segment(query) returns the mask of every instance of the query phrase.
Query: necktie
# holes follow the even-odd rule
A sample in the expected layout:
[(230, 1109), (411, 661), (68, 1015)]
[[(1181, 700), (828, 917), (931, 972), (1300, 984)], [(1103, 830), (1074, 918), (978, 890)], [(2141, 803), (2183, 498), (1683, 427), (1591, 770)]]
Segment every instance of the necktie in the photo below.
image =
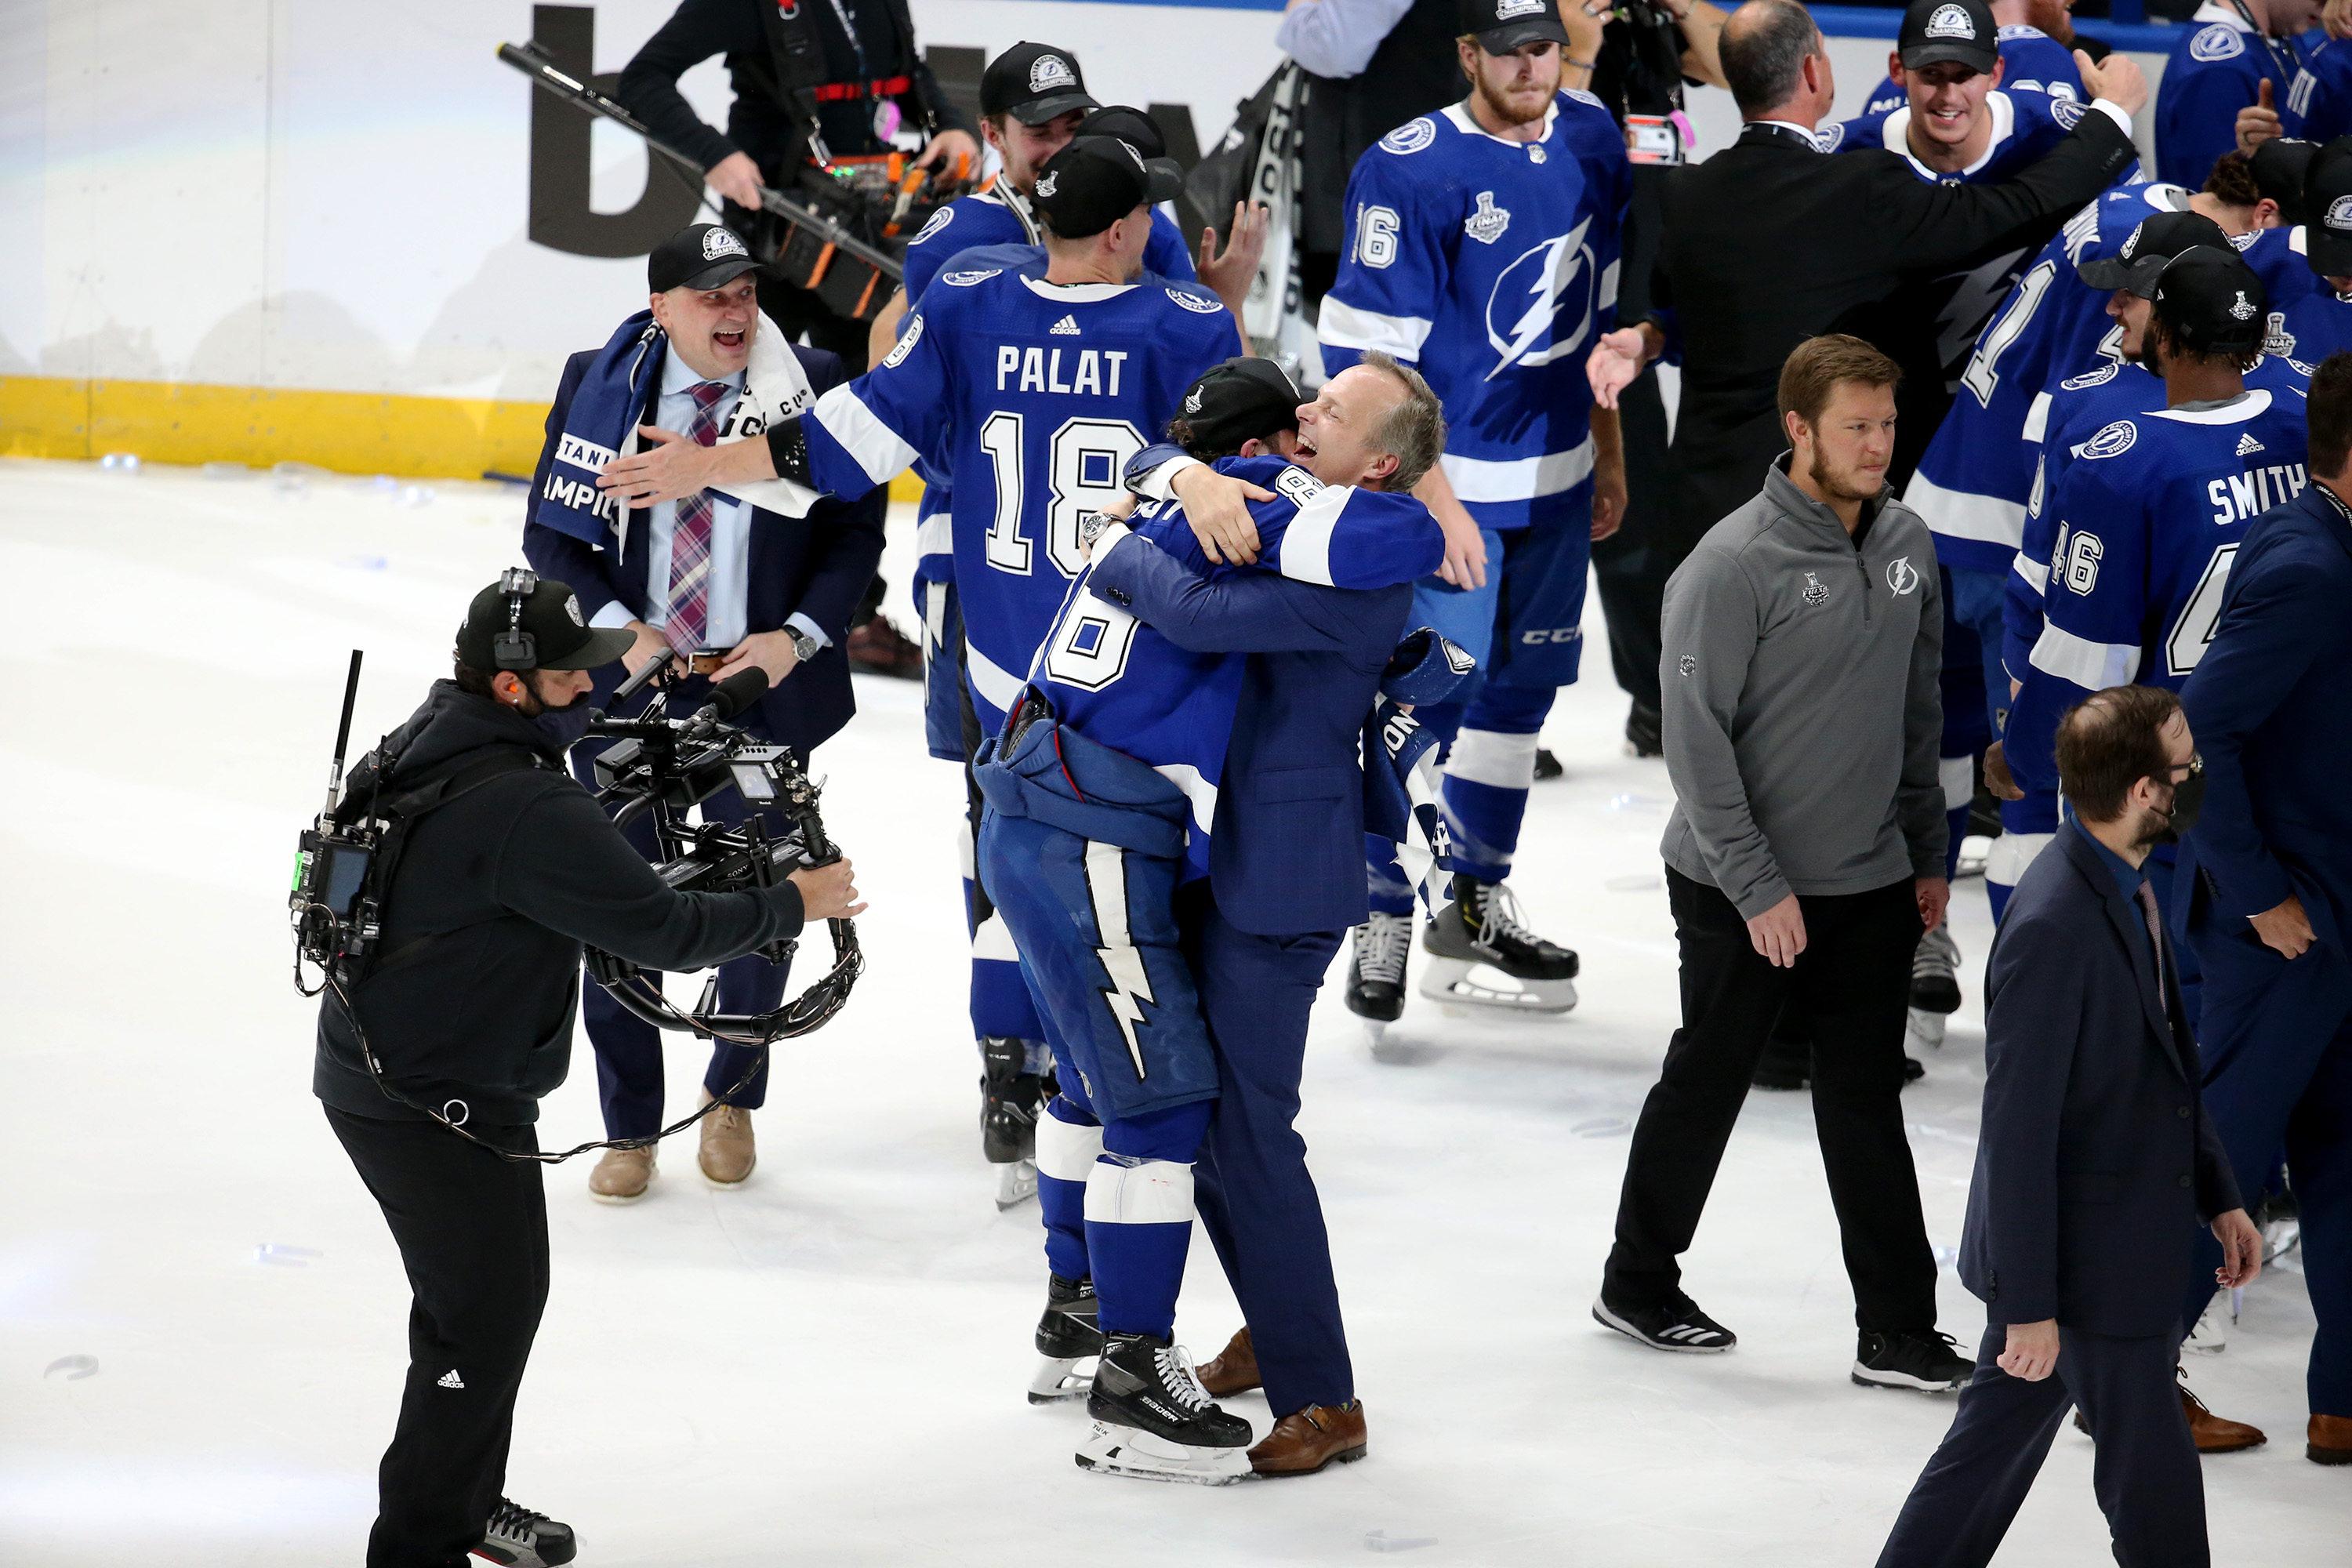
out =
[(2165, 974), (2160, 917), (2151, 884), (2144, 880), (2136, 889), (2135, 898), (2144, 916), (2150, 938), (2159, 998), (2164, 1005), (2168, 1019), (2170, 1016), (2165, 984)]
[[(702, 489), (677, 501), (672, 531), (665, 636), (674, 650), (689, 655), (701, 646), (708, 622), (709, 582), (713, 510), (709, 491)], [(685, 433), (700, 446), (714, 446), (718, 430), (715, 406), (730, 389), (725, 383), (704, 381), (688, 389), (698, 406)]]

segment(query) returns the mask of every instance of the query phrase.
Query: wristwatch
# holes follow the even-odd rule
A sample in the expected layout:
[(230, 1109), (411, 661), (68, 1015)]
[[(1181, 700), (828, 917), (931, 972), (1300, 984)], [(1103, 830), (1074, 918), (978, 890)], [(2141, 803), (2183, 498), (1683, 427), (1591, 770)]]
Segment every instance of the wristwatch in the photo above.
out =
[(815, 637), (798, 626), (789, 626), (782, 629), (786, 630), (791, 638), (797, 660), (803, 663), (810, 662), (822, 651), (824, 645)]
[(1083, 514), (1079, 521), (1078, 530), (1080, 542), (1083, 548), (1090, 551), (1105, 531), (1121, 520), (1105, 512), (1095, 510)]

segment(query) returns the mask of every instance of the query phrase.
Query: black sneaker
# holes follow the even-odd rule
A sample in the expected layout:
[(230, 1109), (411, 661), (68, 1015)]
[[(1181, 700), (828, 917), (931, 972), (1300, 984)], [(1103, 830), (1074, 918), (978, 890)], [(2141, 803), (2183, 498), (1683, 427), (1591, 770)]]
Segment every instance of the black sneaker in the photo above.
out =
[(1012, 1037), (983, 1037), (979, 1043), (983, 1063), (982, 1125), (984, 1158), (992, 1164), (1006, 1164), (1034, 1158), (1035, 1125), (1041, 1101), (1039, 1076), (1022, 1071), (1026, 1057), (1026, 1041)]
[(1049, 1276), (1049, 1300), (1034, 1333), (1036, 1352), (1050, 1359), (1073, 1360), (1099, 1354), (1104, 1341), (1097, 1326), (1098, 1302), (1090, 1276), (1073, 1280), (1057, 1275)]
[(1852, 1381), (1860, 1385), (1927, 1392), (1943, 1392), (1961, 1388), (1973, 1374), (1974, 1362), (1957, 1353), (1957, 1342), (1948, 1334), (1929, 1331), (1883, 1335), (1865, 1331), (1859, 1335), (1857, 1358), (1852, 1371)]
[(1373, 911), (1365, 924), (1355, 929), (1345, 1000), (1348, 1010), (1362, 1017), (1382, 1023), (1397, 1021), (1403, 1006), (1406, 968), (1412, 933), (1412, 918)]
[(472, 1549), (472, 1555), (511, 1568), (551, 1568), (572, 1562), (576, 1554), (576, 1543), (572, 1528), (503, 1498), (487, 1524), (484, 1541)]
[(1637, 702), (1629, 712), (1624, 732), (1629, 753), (1637, 758), (1663, 757), (1662, 713), (1657, 710), (1650, 709)]
[(1669, 1303), (1655, 1307), (1612, 1308), (1603, 1298), (1597, 1298), (1591, 1311), (1595, 1321), (1656, 1350), (1686, 1353), (1720, 1353), (1735, 1347), (1738, 1336), (1704, 1314), (1687, 1296), (1679, 1295)]
[(1540, 747), (1537, 750), (1533, 778), (1538, 783), (1564, 776), (1564, 768), (1554, 754), (1549, 750)]
[(1925, 1077), (1925, 1067), (1917, 1058), (1906, 1055), (1904, 1058), (1904, 1075), (1906, 1087), (1912, 1083), (1919, 1081)]
[(1188, 1448), (1246, 1448), (1254, 1438), (1248, 1420), (1224, 1412), (1202, 1389), (1188, 1355), (1169, 1342), (1140, 1334), (1121, 1332), (1106, 1335), (1087, 1404), (1088, 1415), (1097, 1421), (1137, 1429)]

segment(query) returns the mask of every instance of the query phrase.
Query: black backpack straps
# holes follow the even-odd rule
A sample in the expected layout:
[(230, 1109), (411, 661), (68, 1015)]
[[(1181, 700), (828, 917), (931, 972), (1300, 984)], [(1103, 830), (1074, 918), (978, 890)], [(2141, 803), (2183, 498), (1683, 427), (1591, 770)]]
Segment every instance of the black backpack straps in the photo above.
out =
[(815, 89), (826, 84), (829, 75), (815, 20), (808, 7), (824, 0), (752, 0), (761, 16), (769, 48), (767, 73), (772, 77), (770, 90), (794, 122), (794, 130), (777, 176), (788, 185), (795, 171), (814, 148), (823, 148)]
[[(371, 859), (361, 896), (383, 909), (404, 856), (408, 835), (417, 820), (497, 778), (514, 773), (538, 771), (559, 772), (538, 752), (522, 747), (501, 745), (430, 782), (402, 790), (374, 808), (389, 820), (377, 853)], [(446, 931), (423, 933), (391, 950), (367, 954), (351, 979), (355, 983), (437, 942)]]

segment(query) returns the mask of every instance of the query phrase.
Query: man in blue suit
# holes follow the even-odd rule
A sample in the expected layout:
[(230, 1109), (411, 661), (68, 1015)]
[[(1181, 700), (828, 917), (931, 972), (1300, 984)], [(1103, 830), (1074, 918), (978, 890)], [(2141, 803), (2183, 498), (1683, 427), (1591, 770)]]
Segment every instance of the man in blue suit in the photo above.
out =
[(2062, 784), (2074, 814), (2017, 884), (1988, 964), (1987, 1086), (1959, 1265), (1962, 1279), (1988, 1306), (1989, 1326), (1951, 1428), (1915, 1486), (1879, 1558), (1880, 1568), (1956, 1568), (1990, 1563), (2072, 1404), (2097, 1439), (2094, 1489), (2125, 1568), (2203, 1568), (2210, 1561), (2198, 1451), (2176, 1375), (2182, 1236), (2203, 1218), (2225, 1251), (2219, 1279), (2234, 1287), (2260, 1271), (2261, 1243), (2200, 1096), (2197, 1049), (2183, 1011), (2177, 968), (2144, 868), (2149, 850), (2182, 815), (2199, 762), (2177, 697), (2164, 689), (2131, 686), (2102, 690), (2066, 712), (2055, 742)]
[[(2183, 846), (2180, 867), (2196, 871), (2187, 930), (2207, 975), (2201, 1032), (2205, 1099), (2242, 1192), (2259, 1191), (2284, 1146), (2301, 1215), (2305, 1278), (2317, 1324), (2308, 1371), (2307, 1458), (2323, 1464), (2352, 1464), (2352, 802), (2347, 793), (2352, 767), (2352, 354), (2335, 353), (2314, 374), (2308, 406), (2311, 486), (2253, 523), (2237, 556), (2218, 624), (2181, 697), (2205, 754), (2205, 809)], [(2210, 1246), (2201, 1244), (2182, 1320), (2193, 1324), (2209, 1301)]]
[[(1259, 1476), (1303, 1475), (1362, 1457), (1366, 1443), (1318, 1196), (1295, 1128), (1311, 1005), (1344, 935), (1367, 918), (1360, 740), (1385, 665), (1405, 628), (1412, 586), (1349, 591), (1255, 572), (1208, 580), (1139, 538), (1109, 552), (1094, 565), (1091, 584), (1188, 650), (1250, 653), (1212, 819), (1210, 876), (1178, 893), (1181, 938), (1219, 1066), (1220, 1100), (1194, 1171), (1196, 1204), (1249, 1325), (1201, 1373), (1218, 1397), (1262, 1384), (1277, 1424), (1249, 1456)], [(1365, 363), (1402, 380), (1409, 394), (1379, 433), (1403, 469), (1424, 472), (1444, 447), (1444, 422), (1436, 399), (1417, 374), (1380, 354)], [(1231, 484), (1186, 459), (1187, 474), (1152, 473), (1167, 447), (1141, 453), (1129, 471), (1157, 495), (1193, 476)], [(1299, 441), (1313, 447), (1326, 421), (1343, 416), (1330, 386), (1299, 412)]]
[[(714, 682), (757, 666), (772, 684), (742, 722), (763, 738), (805, 753), (840, 730), (856, 710), (845, 646), (848, 624), (880, 558), (887, 496), (880, 490), (859, 501), (817, 500), (800, 517), (688, 479), (725, 440), (756, 437), (769, 416), (794, 409), (846, 377), (833, 353), (788, 344), (755, 306), (755, 264), (740, 239), (719, 226), (691, 225), (650, 256), (651, 312), (626, 322), (607, 347), (569, 358), (548, 418), (523, 549), (536, 569), (573, 585), (591, 625), (629, 627), (637, 637), (627, 658), (602, 672), (588, 702), (602, 706), (625, 674), (664, 649), (692, 664), (671, 710), (691, 713)], [(664, 1078), (660, 1032), (624, 1010), (599, 986), (583, 987), (583, 1020), (595, 1054), (607, 1137), (645, 1137), (663, 1125)], [(756, 1163), (749, 1110), (763, 1104), (768, 1068), (749, 1048), (717, 1043), (704, 1081), (704, 1099), (724, 1102), (703, 1121), (698, 1162), (705, 1178), (723, 1186), (741, 1183)], [(719, 967), (719, 1009), (753, 1015), (779, 1005), (787, 972), (755, 955)], [(623, 1204), (642, 1197), (656, 1173), (654, 1148), (609, 1151), (590, 1175), (592, 1196)], [(748, 810), (731, 789), (703, 804), (704, 816), (740, 821)], [(657, 858), (649, 820), (641, 817), (625, 829), (643, 854)], [(603, 745), (579, 745), (572, 760), (585, 784)], [(603, 489), (565, 476), (599, 471)], [(772, 833), (788, 827), (770, 813)]]

